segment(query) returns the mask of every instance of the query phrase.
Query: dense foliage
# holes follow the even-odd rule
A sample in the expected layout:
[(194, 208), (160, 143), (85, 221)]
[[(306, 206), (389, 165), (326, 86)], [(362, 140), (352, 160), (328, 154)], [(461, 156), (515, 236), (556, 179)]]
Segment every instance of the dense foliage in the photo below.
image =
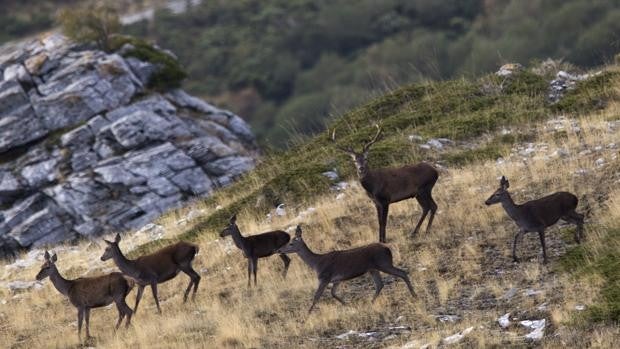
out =
[(495, 70), (499, 65), (508, 61), (527, 63), (535, 57), (563, 58), (580, 66), (594, 66), (604, 63), (619, 51), (620, 13), (617, 1), (555, 0), (548, 1), (470, 0), (464, 1), (404, 0), (372, 1), (249, 0), (245, 1), (205, 1), (185, 14), (177, 15), (162, 10), (156, 14), (155, 25), (145, 23), (130, 29), (135, 34), (152, 37), (161, 45), (174, 51), (186, 66), (189, 74), (187, 87), (193, 92), (214, 98), (248, 118), (261, 138), (274, 145), (283, 145), (294, 131), (308, 133), (321, 129), (325, 118), (331, 114), (338, 114), (380, 92), (405, 83), (429, 79), (443, 79), (464, 75), (477, 75)]

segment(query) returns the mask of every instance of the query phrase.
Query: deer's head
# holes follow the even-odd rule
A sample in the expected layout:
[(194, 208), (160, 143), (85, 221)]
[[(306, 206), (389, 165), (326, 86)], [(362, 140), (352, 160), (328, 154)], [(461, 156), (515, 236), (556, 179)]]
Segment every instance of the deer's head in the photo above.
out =
[(104, 239), (104, 243), (105, 242), (107, 246), (102, 256), (101, 257), (101, 261), (105, 261), (110, 259), (116, 254), (120, 253), (119, 243), (121, 239), (121, 235), (117, 233), (115, 237), (114, 241), (109, 241)]
[(292, 253), (296, 253), (300, 251), (301, 249), (305, 244), (302, 237), (302, 230), (300, 225), (297, 225), (295, 235), (294, 237), (289, 244), (283, 247), (278, 250), (278, 253), (286, 253), (284, 254)]
[(492, 205), (500, 202), (508, 195), (509, 181), (505, 178), (507, 177), (502, 176), (500, 180), (499, 187), (485, 202), (486, 205)]
[[(381, 128), (376, 124), (377, 132), (374, 137), (363, 146), (362, 151), (358, 152), (349, 146), (345, 147), (335, 145), (336, 148), (350, 155), (354, 162), (357, 170), (359, 177), (361, 177), (366, 174), (367, 170), (368, 170), (367, 163), (368, 154), (371, 146), (378, 140), (381, 133)], [(335, 144), (336, 131), (334, 130), (332, 134), (332, 140)]]
[(231, 235), (235, 232), (239, 232), (238, 227), (236, 224), (236, 214), (229, 219), (229, 225), (228, 225), (220, 232), (219, 236), (223, 238)]
[(57, 260), (57, 255), (50, 256), (49, 252), (45, 250), (44, 258), (44, 262), (39, 272), (36, 276), (36, 280), (40, 281), (46, 278), (47, 277), (49, 277), (56, 268), (55, 263)]

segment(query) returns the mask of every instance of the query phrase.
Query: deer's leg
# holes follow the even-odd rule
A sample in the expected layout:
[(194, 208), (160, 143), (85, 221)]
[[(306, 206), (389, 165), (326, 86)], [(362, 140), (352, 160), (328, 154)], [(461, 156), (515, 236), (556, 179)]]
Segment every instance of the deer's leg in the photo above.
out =
[(516, 248), (518, 239), (525, 233), (521, 230), (520, 229), (516, 235), (515, 235), (513, 243), (512, 252), (513, 261), (517, 263), (520, 261), (516, 255)]
[(134, 315), (137, 311), (137, 309), (143, 293), (145, 286), (140, 284), (138, 284), (138, 288), (137, 291), (135, 304), (133, 312), (134, 312)]
[(83, 320), (84, 314), (84, 309), (82, 308), (78, 308), (78, 334), (79, 342), (82, 343), (81, 336), (81, 332)]
[(545, 241), (545, 234), (544, 230), (541, 230), (537, 233), (539, 233), (539, 236), (542, 248), (543, 256), (543, 263), (546, 264), (547, 262), (546, 248)]
[(434, 217), (438, 207), (436, 203), (432, 197), (429, 189), (428, 195), (430, 207), (430, 215), (426, 229), (426, 233), (428, 234), (429, 232), (434, 219)]
[(384, 286), (380, 273), (376, 270), (371, 270), (370, 273), (372, 277), (373, 281), (375, 285), (375, 294), (372, 300), (373, 303), (379, 295)]
[(338, 282), (334, 282), (333, 284), (332, 282), (331, 294), (333, 298), (334, 298), (343, 305), (345, 305), (345, 303), (340, 297), (336, 295), (336, 291), (340, 283)]
[(160, 304), (159, 303), (158, 299), (157, 282), (155, 281), (156, 282), (152, 282), (150, 285), (154, 299), (155, 299), (156, 306), (159, 314), (161, 314)]
[(383, 202), (379, 202), (375, 203), (377, 211), (379, 224), (379, 240), (382, 244), (386, 242), (386, 227), (389, 208), (389, 203)]
[(84, 313), (85, 323), (86, 337), (87, 339), (91, 337), (90, 335), (89, 328), (90, 309), (91, 308), (85, 308)]
[[(116, 297), (115, 302), (119, 311), (119, 321), (117, 324), (116, 328), (118, 329), (122, 321), (122, 320), (125, 316), (127, 317), (126, 324), (126, 328), (129, 327), (131, 319), (133, 313), (131, 309), (127, 304), (125, 299), (126, 295), (120, 295)], [(122, 312), (122, 317), (121, 315)]]
[(583, 215), (580, 214), (575, 211), (573, 211), (568, 214), (565, 216), (561, 218), (566, 221), (574, 224), (577, 226), (574, 237), (576, 243), (580, 243), (583, 232), (583, 223), (584, 223), (583, 219)]
[(248, 262), (247, 274), (248, 278), (247, 287), (249, 288), (251, 285), (251, 280), (252, 266), (252, 262), (251, 258), (247, 258)]
[(117, 322), (115, 326), (115, 332), (119, 328), (122, 321), (125, 315), (125, 310), (123, 309), (121, 304), (117, 301), (115, 301), (118, 312), (119, 317)]
[(415, 293), (407, 273), (403, 270), (393, 266), (394, 265), (383, 265), (379, 267), (379, 270), (391, 275), (401, 278), (406, 284), (413, 298), (414, 296), (415, 298)]
[(257, 271), (258, 257), (254, 257), (252, 258), (253, 270), (254, 282), (254, 286), (257, 286)]
[(198, 283), (199, 283), (201, 278), (197, 272), (190, 266), (192, 265), (181, 265), (180, 268), (182, 271), (190, 277), (190, 281), (184, 294), (184, 302), (186, 302), (190, 291), (193, 285), (194, 285), (194, 292), (192, 298), (193, 296), (194, 299), (197, 288)]
[(287, 273), (291, 260), (286, 254), (281, 254), (279, 255), (282, 260), (284, 264), (283, 278), (286, 278)]
[[(413, 232), (412, 235), (417, 235), (418, 231), (427, 215), (430, 209), (430, 204), (428, 198), (424, 192), (417, 194), (416, 199), (422, 208), (422, 214), (418, 222), (415, 227)], [(428, 227), (427, 230), (428, 232)]]
[(320, 298), (322, 294), (327, 286), (329, 282), (328, 280), (320, 280), (320, 283), (317, 290), (316, 290), (311, 307), (309, 309), (308, 313), (312, 313), (311, 312), (315, 306), (316, 303)]

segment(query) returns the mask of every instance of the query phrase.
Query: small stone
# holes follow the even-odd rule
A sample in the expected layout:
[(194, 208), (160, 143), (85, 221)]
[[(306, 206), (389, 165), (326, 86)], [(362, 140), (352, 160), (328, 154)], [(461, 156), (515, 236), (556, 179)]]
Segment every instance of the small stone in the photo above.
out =
[(498, 322), (501, 328), (506, 328), (510, 326), (510, 321), (509, 319), (510, 313), (507, 313), (505, 314), (499, 318), (498, 317)]

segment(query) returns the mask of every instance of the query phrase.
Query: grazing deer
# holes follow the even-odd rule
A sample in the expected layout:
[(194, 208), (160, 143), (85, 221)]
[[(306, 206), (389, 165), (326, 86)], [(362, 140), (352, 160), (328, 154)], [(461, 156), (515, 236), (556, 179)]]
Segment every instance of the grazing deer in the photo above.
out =
[(90, 312), (91, 308), (107, 306), (113, 302), (115, 303), (119, 314), (119, 318), (115, 328), (118, 329), (124, 317), (127, 316), (126, 327), (130, 326), (130, 322), (132, 315), (132, 311), (126, 303), (125, 298), (135, 284), (134, 280), (117, 272), (95, 277), (84, 277), (72, 280), (65, 279), (60, 274), (55, 264), (57, 260), (57, 255), (50, 256), (49, 252), (46, 251), (44, 256), (45, 261), (36, 277), (39, 281), (49, 277), (55, 287), (60, 293), (69, 298), (69, 300), (78, 310), (78, 337), (81, 344), (81, 331), (83, 320), (85, 318), (86, 328), (86, 337), (90, 339), (89, 324)]
[(375, 284), (375, 293), (373, 301), (377, 298), (384, 285), (379, 271), (398, 277), (404, 280), (412, 296), (416, 296), (406, 272), (393, 266), (391, 250), (383, 244), (375, 243), (353, 249), (329, 252), (325, 254), (317, 254), (311, 251), (303, 240), (301, 227), (297, 225), (295, 236), (290, 244), (280, 249), (279, 253), (297, 253), (304, 262), (316, 272), (319, 280), (319, 286), (315, 293), (309, 312), (310, 313), (321, 296), (328, 284), (332, 282), (331, 295), (342, 304), (346, 303), (335, 293), (340, 282), (358, 277), (368, 272), (370, 273)]
[[(229, 224), (225, 229), (220, 232), (220, 237), (232, 236), (233, 241), (238, 248), (242, 250), (244, 255), (248, 261), (248, 288), (251, 284), (251, 275), (253, 272), (255, 287), (257, 283), (257, 272), (258, 258), (268, 257), (276, 253), (278, 249), (286, 245), (290, 240), (290, 234), (280, 230), (267, 232), (260, 234), (243, 237), (236, 223), (236, 214), (230, 218)], [(285, 278), (290, 264), (290, 258), (281, 252), (280, 257), (284, 263), (283, 277)]]
[(119, 245), (121, 238), (118, 233), (113, 242), (105, 240), (107, 246), (101, 258), (102, 262), (112, 258), (121, 272), (135, 279), (138, 285), (136, 300), (134, 308), (134, 314), (136, 311), (145, 287), (149, 284), (157, 307), (158, 313), (161, 313), (157, 292), (157, 284), (167, 281), (173, 278), (181, 271), (190, 276), (190, 281), (184, 294), (184, 302), (186, 302), (190, 291), (193, 285), (193, 290), (192, 299), (194, 299), (201, 278), (197, 272), (191, 266), (192, 261), (199, 250), (198, 246), (190, 243), (181, 241), (163, 248), (151, 254), (142, 256), (134, 260), (127, 259), (120, 250)]
[[(367, 160), (369, 148), (378, 140), (381, 130), (377, 125), (377, 133), (369, 142), (364, 145), (361, 152), (356, 152), (352, 147), (336, 147), (350, 155), (354, 161), (360, 183), (374, 203), (377, 211), (379, 226), (379, 242), (386, 243), (386, 228), (389, 204), (415, 197), (422, 208), (423, 212), (412, 234), (416, 235), (430, 210), (430, 215), (426, 230), (427, 234), (430, 229), (438, 206), (432, 198), (432, 190), (438, 178), (438, 172), (434, 167), (426, 163), (421, 163), (394, 168), (386, 168), (370, 169)], [(335, 142), (335, 129), (332, 135), (332, 141)]]
[(578, 203), (578, 198), (574, 195), (568, 192), (557, 192), (539, 199), (529, 201), (522, 204), (515, 204), (507, 190), (509, 187), (509, 181), (502, 175), (499, 188), (485, 201), (485, 205), (492, 205), (497, 203), (501, 203), (504, 209), (509, 216), (519, 227), (519, 232), (515, 235), (513, 245), (512, 252), (513, 260), (518, 263), (519, 259), (516, 256), (516, 247), (517, 241), (524, 233), (531, 232), (538, 232), (542, 247), (543, 257), (543, 262), (547, 263), (545, 239), (545, 228), (555, 224), (560, 218), (566, 221), (577, 225), (574, 237), (576, 242), (580, 243), (583, 227), (583, 215), (576, 212), (575, 209)]

